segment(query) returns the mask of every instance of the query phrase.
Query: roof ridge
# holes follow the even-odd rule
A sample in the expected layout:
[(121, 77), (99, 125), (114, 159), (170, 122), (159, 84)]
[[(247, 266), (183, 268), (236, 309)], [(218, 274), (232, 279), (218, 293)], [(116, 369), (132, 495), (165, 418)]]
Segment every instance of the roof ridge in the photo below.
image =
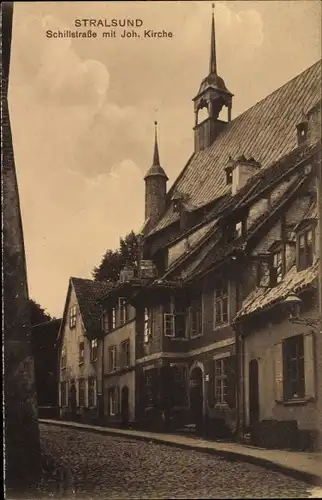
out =
[[(292, 82), (298, 78), (299, 78), (305, 73), (312, 69), (314, 66), (318, 66), (318, 64), (321, 64), (322, 60), (320, 59), (310, 66), (305, 69), (304, 70), (285, 82), (285, 83), (281, 85), (261, 99), (260, 99), (240, 114), (235, 117), (230, 123), (234, 123), (238, 119), (248, 112), (260, 103), (264, 102), (266, 100), (278, 92), (284, 87), (288, 85)], [(211, 148), (212, 144), (208, 147)]]

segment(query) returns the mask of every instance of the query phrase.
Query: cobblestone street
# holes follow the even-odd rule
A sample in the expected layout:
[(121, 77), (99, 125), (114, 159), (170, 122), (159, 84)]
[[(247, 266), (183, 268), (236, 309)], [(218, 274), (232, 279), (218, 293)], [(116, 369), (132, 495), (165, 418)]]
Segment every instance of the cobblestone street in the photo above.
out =
[(250, 464), (230, 461), (204, 453), (176, 448), (143, 441), (101, 435), (72, 429), (60, 428), (56, 426), (40, 425), (43, 450), (46, 455), (54, 458), (56, 462), (66, 471), (57, 473), (57, 478), (40, 486), (38, 492), (25, 493), (23, 498), (106, 499), (119, 499), (136, 498), (140, 499), (169, 498), (311, 498), (313, 488), (304, 483), (278, 473)]

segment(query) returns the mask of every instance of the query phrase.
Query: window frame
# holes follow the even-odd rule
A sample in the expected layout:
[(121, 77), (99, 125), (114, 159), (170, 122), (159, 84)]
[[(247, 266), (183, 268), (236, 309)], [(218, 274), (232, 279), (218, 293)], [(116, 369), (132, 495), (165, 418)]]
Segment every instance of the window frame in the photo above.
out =
[(144, 319), (143, 326), (143, 336), (144, 344), (148, 344), (151, 341), (152, 337), (152, 308), (150, 307), (145, 307), (143, 313), (143, 321)]
[(119, 313), (120, 325), (124, 325), (128, 320), (128, 302), (126, 298), (124, 297), (119, 297), (118, 301)]
[[(305, 363), (304, 340), (303, 334), (292, 336), (283, 340), (282, 346), (283, 358), (283, 401), (289, 401), (300, 400), (305, 398)], [(292, 356), (291, 350), (293, 346), (292, 343), (295, 347), (296, 357)], [(292, 384), (296, 383), (296, 391), (292, 391)], [(294, 370), (294, 371), (290, 377), (290, 373)]]
[[(117, 371), (117, 347), (116, 345), (112, 345), (108, 347), (108, 363), (109, 373), (113, 373)], [(113, 356), (112, 354), (113, 352)]]
[(62, 348), (61, 353), (60, 366), (61, 364), (61, 370), (65, 370), (67, 366), (67, 350), (65, 344)]
[(81, 365), (84, 363), (85, 355), (85, 343), (84, 341), (80, 341), (78, 345), (78, 364)]
[(96, 378), (94, 377), (89, 377), (88, 380), (88, 406), (89, 408), (93, 408), (96, 407)]
[[(98, 357), (98, 340), (96, 337), (90, 340), (90, 359), (92, 363), (96, 362)], [(93, 345), (94, 342), (94, 347)]]
[[(79, 408), (83, 408), (86, 406), (85, 395), (86, 389), (85, 384), (85, 380), (84, 378), (80, 378), (79, 380), (78, 378), (78, 406)], [(81, 390), (82, 388), (82, 392)], [(82, 398), (81, 397), (82, 394)], [(80, 400), (82, 399), (82, 401)], [(84, 404), (81, 404), (82, 403)]]
[[(219, 284), (214, 290), (214, 315), (213, 319), (214, 329), (222, 327), (229, 324), (229, 282), (227, 281), (225, 286), (223, 286), (223, 279)], [(220, 322), (217, 321), (218, 306), (220, 311)], [(226, 313), (223, 312), (226, 307)], [(225, 321), (224, 316), (227, 316)]]
[[(117, 387), (109, 387), (108, 391), (109, 411), (109, 416), (116, 416), (117, 414)], [(113, 407), (113, 412), (112, 410)], [(112, 405), (111, 403), (112, 401)]]
[[(63, 409), (64, 406), (64, 408), (68, 406), (68, 385), (66, 380), (64, 380), (60, 382), (60, 405)], [(64, 399), (63, 397), (64, 394)], [(64, 391), (63, 389), (64, 387)]]
[(70, 329), (72, 329), (76, 327), (77, 321), (77, 307), (75, 304), (71, 306), (69, 312), (69, 325)]
[[(180, 297), (171, 297), (168, 302), (163, 304), (163, 332), (165, 337), (170, 338), (176, 340), (187, 340), (187, 308), (184, 306), (180, 308), (180, 302), (178, 308), (176, 307), (181, 299)], [(180, 329), (178, 328), (177, 321), (181, 319), (182, 317), (184, 321), (183, 335), (179, 336)]]
[(108, 311), (104, 309), (102, 313), (101, 321), (102, 325), (102, 332), (105, 334), (109, 332), (110, 320)]
[[(193, 298), (190, 302), (189, 309), (189, 335), (190, 339), (198, 338), (203, 335), (203, 294), (204, 293), (200, 292), (197, 297)], [(192, 328), (192, 324), (195, 319), (197, 327), (195, 330)], [(196, 316), (196, 318), (193, 318), (194, 313)]]
[[(216, 404), (223, 405), (227, 405), (228, 385), (228, 377), (227, 368), (225, 365), (227, 361), (228, 356), (220, 358), (213, 360), (214, 366), (214, 397)], [(217, 396), (219, 388), (220, 392), (220, 401)], [(217, 375), (217, 366), (219, 366), (219, 370), (220, 375)]]
[(121, 343), (122, 365), (122, 368), (129, 368), (130, 364), (130, 339), (127, 339), (123, 341)]
[[(298, 231), (296, 239), (296, 249), (297, 267), (297, 271), (299, 272), (308, 268), (312, 266), (314, 261), (314, 229), (315, 229), (313, 225), (308, 225)], [(302, 259), (305, 261), (301, 263), (301, 249), (300, 242), (301, 238), (304, 238), (303, 255)], [(309, 246), (308, 239), (308, 234), (311, 233), (311, 243)], [(310, 248), (310, 254), (308, 249)]]

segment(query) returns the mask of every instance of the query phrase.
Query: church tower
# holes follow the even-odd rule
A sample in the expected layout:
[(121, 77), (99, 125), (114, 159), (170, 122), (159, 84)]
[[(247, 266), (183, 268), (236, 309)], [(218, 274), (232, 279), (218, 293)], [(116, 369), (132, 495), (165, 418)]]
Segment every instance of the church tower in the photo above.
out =
[[(225, 124), (231, 120), (232, 98), (233, 96), (226, 87), (223, 79), (218, 75), (217, 68), (216, 51), (215, 28), (214, 3), (212, 6), (211, 40), (209, 73), (207, 77), (202, 80), (198, 93), (194, 99), (195, 125), (194, 129), (195, 133), (195, 152), (200, 151), (210, 146), (225, 126)], [(208, 117), (200, 123), (198, 121), (199, 110), (206, 108), (208, 112)], [(220, 113), (225, 105), (228, 111), (227, 122), (218, 119)]]
[(166, 193), (166, 185), (168, 178), (164, 170), (160, 165), (157, 132), (157, 122), (154, 122), (155, 126), (155, 138), (153, 159), (153, 163), (144, 178), (145, 182), (145, 222), (148, 223), (149, 227), (153, 226), (159, 218), (163, 212), (165, 207)]

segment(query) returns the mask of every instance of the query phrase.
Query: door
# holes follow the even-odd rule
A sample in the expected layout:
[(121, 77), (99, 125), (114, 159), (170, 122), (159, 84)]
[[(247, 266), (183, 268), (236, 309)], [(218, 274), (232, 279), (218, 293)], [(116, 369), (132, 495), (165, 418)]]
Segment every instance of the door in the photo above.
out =
[(127, 386), (123, 386), (121, 393), (121, 411), (122, 425), (127, 428), (129, 421), (129, 391)]
[(258, 367), (258, 363), (256, 359), (252, 359), (249, 364), (249, 421), (251, 429), (251, 432), (255, 430), (255, 428), (259, 421), (260, 412), (259, 401), (259, 386)]
[(197, 367), (192, 370), (190, 377), (190, 408), (193, 422), (196, 426), (196, 431), (200, 434), (203, 430), (203, 394), (203, 379), (201, 367)]

